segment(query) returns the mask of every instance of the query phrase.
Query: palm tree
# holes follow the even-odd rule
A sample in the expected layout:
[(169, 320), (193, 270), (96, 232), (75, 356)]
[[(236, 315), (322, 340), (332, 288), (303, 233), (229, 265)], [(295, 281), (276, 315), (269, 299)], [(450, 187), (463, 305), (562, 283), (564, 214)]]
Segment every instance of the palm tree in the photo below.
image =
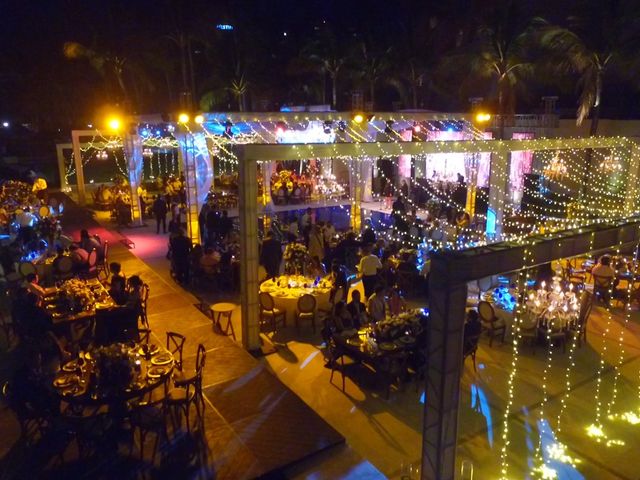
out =
[(124, 71), (128, 61), (124, 57), (108, 52), (99, 52), (83, 45), (77, 42), (65, 42), (63, 46), (63, 52), (66, 57), (73, 60), (78, 59), (82, 59), (87, 60), (92, 67), (104, 78), (107, 88), (108, 94), (112, 96), (112, 100), (118, 101), (120, 96), (115, 92), (112, 84), (114, 78), (126, 105), (130, 103), (130, 97), (129, 92), (124, 80)]
[(524, 90), (528, 78), (533, 74), (534, 64), (530, 59), (529, 48), (533, 39), (532, 30), (528, 28), (521, 30), (517, 20), (516, 3), (509, 0), (500, 8), (493, 11), (487, 21), (478, 28), (474, 39), (471, 45), (463, 45), (464, 52), (455, 54), (446, 58), (443, 64), (444, 70), (454, 70), (458, 76), (465, 71), (468, 75), (467, 80), (475, 82), (482, 80), (489, 82), (491, 92), (497, 99), (499, 122), (499, 139), (504, 138), (504, 122), (506, 113), (515, 111), (515, 103), (518, 90)]
[(543, 19), (537, 19), (540, 45), (549, 53), (549, 61), (555, 72), (561, 75), (577, 74), (580, 93), (577, 112), (577, 125), (581, 125), (591, 113), (590, 137), (597, 134), (601, 108), (602, 93), (605, 80), (618, 67), (627, 67), (632, 55), (636, 54), (639, 39), (638, 18), (637, 11), (630, 10), (629, 6), (618, 0), (598, 0), (588, 2), (580, 8), (581, 16), (568, 17), (567, 28), (548, 23)]
[(367, 83), (369, 91), (369, 99), (373, 110), (375, 110), (375, 91), (376, 85), (381, 78), (386, 74), (389, 69), (389, 63), (388, 59), (391, 52), (391, 47), (379, 53), (374, 53), (371, 48), (368, 48), (366, 43), (360, 43), (360, 54), (357, 58), (356, 64), (358, 76)]
[(339, 43), (332, 31), (325, 28), (318, 37), (314, 39), (302, 49), (301, 55), (317, 66), (319, 72), (323, 78), (328, 75), (331, 81), (332, 101), (332, 108), (337, 108), (337, 88), (338, 80), (347, 62), (348, 55), (345, 53), (348, 49)]
[(249, 84), (246, 80), (243, 74), (238, 74), (235, 78), (231, 80), (231, 83), (228, 89), (236, 99), (238, 103), (238, 110), (242, 112), (246, 110), (246, 104), (245, 100)]

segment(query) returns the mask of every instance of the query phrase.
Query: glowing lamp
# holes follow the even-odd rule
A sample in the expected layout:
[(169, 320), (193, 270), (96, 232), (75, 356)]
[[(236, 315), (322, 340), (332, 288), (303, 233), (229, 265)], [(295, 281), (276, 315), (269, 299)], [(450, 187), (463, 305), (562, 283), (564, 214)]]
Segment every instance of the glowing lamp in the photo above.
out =
[(364, 120), (364, 116), (361, 114), (357, 114), (353, 117), (353, 121), (357, 124), (361, 124)]
[(204, 116), (202, 115), (197, 115), (194, 119), (195, 123), (201, 125), (204, 121)]
[(277, 136), (281, 136), (284, 132), (284, 131), (283, 127), (277, 127), (276, 130), (276, 134)]
[(185, 124), (189, 122), (189, 115), (185, 113), (181, 113), (180, 115), (179, 113), (178, 120), (179, 122)]
[(112, 117), (108, 119), (107, 124), (109, 128), (110, 129), (116, 131), (120, 129), (121, 127), (121, 120), (116, 117)]
[(491, 115), (487, 113), (481, 112), (476, 114), (475, 118), (477, 122), (482, 123), (489, 121), (491, 119)]
[(415, 124), (413, 128), (413, 129), (415, 133), (419, 133), (421, 130), (421, 126), (419, 124)]

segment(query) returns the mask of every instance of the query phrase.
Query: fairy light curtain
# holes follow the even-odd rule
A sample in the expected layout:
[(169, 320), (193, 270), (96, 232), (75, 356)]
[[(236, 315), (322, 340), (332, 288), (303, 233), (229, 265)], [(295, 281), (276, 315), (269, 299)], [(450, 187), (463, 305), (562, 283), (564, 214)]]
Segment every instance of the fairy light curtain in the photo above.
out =
[[(533, 151), (515, 151), (511, 153), (510, 174), (510, 184), (513, 197), (511, 199), (517, 202), (522, 198), (524, 183), (524, 175), (531, 173), (532, 169), (533, 155)], [(528, 140), (534, 138), (534, 134), (529, 132), (523, 133), (515, 132), (512, 137), (515, 140)]]

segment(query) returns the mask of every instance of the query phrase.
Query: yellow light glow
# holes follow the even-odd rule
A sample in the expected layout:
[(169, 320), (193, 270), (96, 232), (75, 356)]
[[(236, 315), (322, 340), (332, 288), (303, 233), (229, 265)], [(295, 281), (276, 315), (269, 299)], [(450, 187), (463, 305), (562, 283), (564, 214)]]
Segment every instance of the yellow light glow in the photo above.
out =
[(184, 124), (188, 122), (189, 122), (189, 115), (185, 113), (181, 113), (178, 118), (178, 120), (179, 122)]
[(107, 124), (110, 130), (119, 130), (121, 127), (121, 120), (116, 117), (112, 117), (107, 120)]
[(204, 116), (202, 115), (197, 115), (194, 119), (194, 120), (196, 124), (202, 124), (204, 121)]
[(481, 112), (477, 114), (476, 114), (475, 118), (477, 122), (481, 123), (489, 121), (491, 119), (491, 115), (488, 113)]
[(353, 118), (354, 122), (358, 124), (362, 123), (364, 120), (364, 116), (361, 114), (356, 114)]

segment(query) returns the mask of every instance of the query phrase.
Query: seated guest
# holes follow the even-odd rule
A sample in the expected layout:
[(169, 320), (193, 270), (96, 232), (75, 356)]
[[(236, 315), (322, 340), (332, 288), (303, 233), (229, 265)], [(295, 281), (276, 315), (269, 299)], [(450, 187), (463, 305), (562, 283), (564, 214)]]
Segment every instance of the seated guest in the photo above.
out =
[(373, 322), (377, 322), (381, 320), (384, 320), (386, 316), (385, 312), (385, 308), (384, 287), (379, 284), (375, 289), (373, 294), (368, 298), (367, 310), (369, 315)]
[(477, 346), (477, 339), (480, 335), (482, 330), (482, 326), (477, 310), (469, 310), (465, 321), (464, 330), (463, 351), (465, 355)]
[(88, 266), (89, 253), (84, 249), (76, 245), (72, 245), (69, 247), (70, 253), (70, 257), (73, 263), (74, 269), (77, 272), (85, 270)]
[(337, 259), (332, 261), (331, 272), (329, 275), (329, 280), (333, 285), (330, 296), (330, 300), (333, 301), (335, 294), (338, 290), (342, 290), (343, 297), (341, 298), (346, 299), (348, 294), (348, 283), (346, 274)]
[(144, 284), (141, 279), (138, 275), (132, 275), (129, 279), (127, 283), (127, 298), (125, 306), (133, 309), (137, 311), (142, 308), (143, 296), (143, 286)]
[(103, 254), (103, 249), (98, 239), (93, 236), (90, 236), (87, 230), (83, 229), (81, 232), (81, 238), (79, 244), (81, 248), (90, 253), (94, 248), (96, 251), (100, 260)]
[(40, 304), (40, 298), (32, 292), (27, 292), (21, 318), (20, 330), (26, 338), (39, 344), (43, 344), (48, 342), (48, 332), (52, 330), (53, 325), (49, 316), (45, 310)]
[(611, 266), (611, 257), (608, 255), (603, 255), (600, 259), (598, 264), (592, 268), (592, 275), (603, 277), (611, 278), (615, 277), (615, 270)]
[(323, 277), (327, 274), (326, 273), (324, 266), (317, 257), (310, 257), (306, 270), (307, 276), (312, 278)]
[(121, 265), (117, 262), (111, 262), (109, 267), (112, 274), (110, 281), (109, 294), (118, 305), (122, 305), (126, 303), (127, 299), (126, 284), (126, 278), (121, 272)]
[(396, 316), (405, 311), (406, 309), (406, 303), (400, 293), (399, 288), (396, 284), (390, 291), (388, 301), (389, 312), (391, 316)]
[(64, 248), (60, 246), (56, 246), (56, 255), (53, 261), (53, 268), (54, 272), (58, 272), (59, 271), (58, 267), (61, 259), (66, 256)]
[(347, 305), (347, 309), (351, 316), (354, 324), (354, 328), (360, 329), (362, 325), (368, 322), (365, 304), (361, 302), (361, 296), (360, 291), (354, 290), (352, 293), (352, 301)]
[(355, 328), (352, 318), (348, 310), (345, 302), (341, 301), (336, 303), (333, 315), (329, 316), (321, 333), (325, 343), (328, 343), (332, 335), (336, 333), (340, 333), (346, 330)]
[(202, 273), (202, 269), (200, 263), (201, 260), (204, 254), (203, 248), (201, 244), (197, 244), (193, 246), (193, 247), (190, 253), (190, 270), (192, 274), (197, 277)]
[(25, 278), (26, 282), (25, 286), (28, 291), (36, 295), (40, 299), (49, 294), (55, 292), (55, 288), (44, 288), (39, 285), (39, 276), (35, 273), (30, 273)]
[(202, 270), (205, 275), (212, 275), (216, 273), (217, 267), (220, 262), (220, 254), (210, 247), (206, 247), (204, 255), (200, 259), (199, 264)]

